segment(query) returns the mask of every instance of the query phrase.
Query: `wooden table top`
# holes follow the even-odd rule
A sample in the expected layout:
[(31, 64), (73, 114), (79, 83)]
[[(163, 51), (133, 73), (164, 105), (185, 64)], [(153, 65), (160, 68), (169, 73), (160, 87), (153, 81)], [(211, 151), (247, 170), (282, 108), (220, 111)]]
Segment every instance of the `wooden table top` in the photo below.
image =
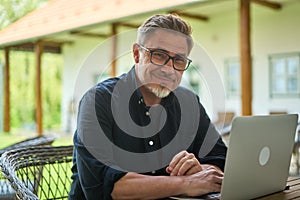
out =
[(260, 200), (300, 200), (300, 177), (289, 177), (287, 183), (287, 184), (289, 187), (289, 189), (285, 190), (281, 192), (280, 192), (265, 196), (266, 197), (257, 198)]
[[(287, 183), (287, 185), (289, 188), (281, 192), (278, 192), (273, 194), (267, 195), (263, 197), (258, 198), (255, 200), (300, 200), (300, 177), (289, 177)], [(192, 198), (179, 198), (172, 197), (168, 198), (165, 199), (194, 199)]]

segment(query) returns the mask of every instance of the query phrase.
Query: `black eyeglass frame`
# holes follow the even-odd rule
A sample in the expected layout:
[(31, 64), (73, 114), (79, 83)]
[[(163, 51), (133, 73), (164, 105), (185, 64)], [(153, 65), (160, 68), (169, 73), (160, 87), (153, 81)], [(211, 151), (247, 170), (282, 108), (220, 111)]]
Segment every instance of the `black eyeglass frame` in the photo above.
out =
[(171, 56), (167, 53), (165, 51), (165, 53), (168, 57), (168, 59), (164, 62), (166, 63), (162, 64), (154, 63), (152, 60), (152, 56), (153, 52), (158, 51), (164, 51), (160, 49), (149, 49), (140, 44), (137, 43), (138, 46), (144, 50), (150, 53), (150, 61), (151, 63), (159, 66), (163, 66), (168, 63), (171, 58), (172, 62), (172, 66), (175, 70), (179, 71), (183, 71), (187, 70), (190, 65), (192, 61), (191, 59), (180, 56), (182, 58), (186, 60), (187, 61), (186, 66), (184, 69), (179, 69), (175, 67), (175, 64), (174, 59), (178, 57), (178, 55), (176, 56)]

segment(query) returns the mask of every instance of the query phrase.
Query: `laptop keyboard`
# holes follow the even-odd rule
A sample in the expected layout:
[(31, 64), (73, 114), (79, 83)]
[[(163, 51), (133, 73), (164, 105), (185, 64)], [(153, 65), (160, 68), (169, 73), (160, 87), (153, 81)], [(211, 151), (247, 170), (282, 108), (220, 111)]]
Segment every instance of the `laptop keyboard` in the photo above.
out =
[(202, 199), (215, 200), (219, 200), (221, 197), (221, 193), (217, 192), (218, 193), (210, 193), (202, 196), (198, 199)]

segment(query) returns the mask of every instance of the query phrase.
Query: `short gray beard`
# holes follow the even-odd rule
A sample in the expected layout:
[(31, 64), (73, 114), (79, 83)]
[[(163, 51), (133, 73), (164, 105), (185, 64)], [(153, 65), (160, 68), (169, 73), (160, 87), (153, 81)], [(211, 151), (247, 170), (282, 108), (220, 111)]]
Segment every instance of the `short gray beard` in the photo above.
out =
[(150, 87), (152, 86), (147, 86), (147, 87), (149, 90), (151, 92), (158, 97), (161, 98), (167, 97), (170, 93), (170, 90), (166, 89), (156, 88)]

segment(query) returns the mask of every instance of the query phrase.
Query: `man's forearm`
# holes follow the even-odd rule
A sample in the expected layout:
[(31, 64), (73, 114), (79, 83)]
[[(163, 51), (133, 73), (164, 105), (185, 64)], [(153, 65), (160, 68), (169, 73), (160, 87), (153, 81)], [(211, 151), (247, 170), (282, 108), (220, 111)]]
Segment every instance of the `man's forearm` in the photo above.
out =
[(115, 199), (132, 199), (130, 200), (137, 199), (155, 199), (182, 194), (184, 193), (183, 189), (184, 181), (183, 177), (177, 176), (169, 177), (171, 176), (148, 176), (130, 172), (123, 177), (115, 183), (114, 188), (112, 192), (112, 198)]

